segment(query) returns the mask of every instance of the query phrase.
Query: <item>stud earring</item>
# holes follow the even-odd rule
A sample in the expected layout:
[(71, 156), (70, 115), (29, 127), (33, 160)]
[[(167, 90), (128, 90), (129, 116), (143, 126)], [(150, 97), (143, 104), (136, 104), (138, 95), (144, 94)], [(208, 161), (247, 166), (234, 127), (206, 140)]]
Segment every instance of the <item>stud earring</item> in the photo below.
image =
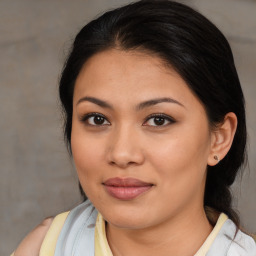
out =
[(219, 159), (217, 155), (214, 155), (214, 159), (219, 163), (220, 160)]

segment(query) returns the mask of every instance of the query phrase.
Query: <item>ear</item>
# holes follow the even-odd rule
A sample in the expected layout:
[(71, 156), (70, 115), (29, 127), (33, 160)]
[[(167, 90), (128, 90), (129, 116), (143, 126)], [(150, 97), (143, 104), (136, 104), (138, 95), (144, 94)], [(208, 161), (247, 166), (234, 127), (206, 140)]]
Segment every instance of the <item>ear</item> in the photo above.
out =
[(226, 114), (223, 122), (217, 126), (217, 128), (212, 131), (211, 134), (211, 148), (210, 153), (208, 157), (208, 165), (213, 166), (215, 165), (224, 158), (230, 149), (233, 141), (237, 126), (237, 119), (236, 115), (232, 112), (230, 112)]

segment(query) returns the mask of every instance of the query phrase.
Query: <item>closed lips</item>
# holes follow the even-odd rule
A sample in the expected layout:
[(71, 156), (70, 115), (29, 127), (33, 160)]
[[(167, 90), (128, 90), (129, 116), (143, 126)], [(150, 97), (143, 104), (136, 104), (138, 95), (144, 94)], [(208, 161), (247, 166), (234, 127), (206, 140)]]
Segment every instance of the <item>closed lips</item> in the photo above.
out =
[(113, 178), (109, 179), (103, 183), (103, 184), (107, 186), (124, 187), (135, 187), (148, 186), (152, 186), (153, 184), (145, 182), (142, 181), (134, 178), (121, 178), (115, 177), (117, 178)]
[(117, 199), (124, 200), (131, 200), (136, 198), (140, 195), (143, 194), (149, 190), (150, 190), (153, 185), (153, 184), (145, 182), (142, 181), (137, 179), (131, 178), (121, 178), (115, 177), (117, 178), (113, 178), (109, 179), (103, 183), (109, 195)]

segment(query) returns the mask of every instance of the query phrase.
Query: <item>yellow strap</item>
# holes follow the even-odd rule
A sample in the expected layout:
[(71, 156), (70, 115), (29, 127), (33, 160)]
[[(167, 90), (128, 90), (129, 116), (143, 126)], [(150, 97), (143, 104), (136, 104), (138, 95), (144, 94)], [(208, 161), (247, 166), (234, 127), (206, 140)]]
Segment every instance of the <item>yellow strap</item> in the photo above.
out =
[(113, 256), (113, 255), (107, 241), (105, 226), (105, 221), (100, 213), (98, 213), (95, 229), (95, 256)]
[[(113, 256), (107, 241), (105, 227), (105, 222), (101, 214), (99, 213), (97, 217), (95, 232), (95, 256)], [(208, 251), (210, 248), (214, 240), (218, 234), (223, 225), (228, 218), (226, 214), (222, 213), (221, 213), (216, 224), (214, 228), (204, 243), (199, 250), (195, 255), (196, 256), (205, 256)]]
[(207, 238), (204, 243), (198, 251), (194, 256), (205, 256), (208, 251), (210, 248), (214, 240), (218, 234), (223, 225), (228, 218), (226, 214), (222, 213), (221, 213), (215, 226), (210, 234)]
[(54, 256), (56, 244), (61, 230), (67, 217), (69, 212), (65, 212), (56, 216), (53, 221), (45, 237), (40, 250), (39, 256)]

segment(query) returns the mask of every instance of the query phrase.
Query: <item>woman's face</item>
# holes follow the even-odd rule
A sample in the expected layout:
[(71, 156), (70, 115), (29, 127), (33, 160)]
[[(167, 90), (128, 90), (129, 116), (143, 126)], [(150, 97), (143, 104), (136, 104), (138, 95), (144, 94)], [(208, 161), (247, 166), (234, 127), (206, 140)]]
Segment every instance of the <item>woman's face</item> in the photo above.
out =
[(187, 86), (184, 80), (172, 69), (164, 65), (160, 59), (139, 52), (131, 51), (108, 50), (95, 55), (86, 62), (77, 79), (74, 92), (71, 143), (73, 156), (80, 182), (87, 196), (107, 221), (117, 227), (133, 229), (151, 227), (172, 220), (178, 216), (203, 208), (203, 198), (206, 175), (206, 168), (211, 148), (211, 132), (204, 107)]

